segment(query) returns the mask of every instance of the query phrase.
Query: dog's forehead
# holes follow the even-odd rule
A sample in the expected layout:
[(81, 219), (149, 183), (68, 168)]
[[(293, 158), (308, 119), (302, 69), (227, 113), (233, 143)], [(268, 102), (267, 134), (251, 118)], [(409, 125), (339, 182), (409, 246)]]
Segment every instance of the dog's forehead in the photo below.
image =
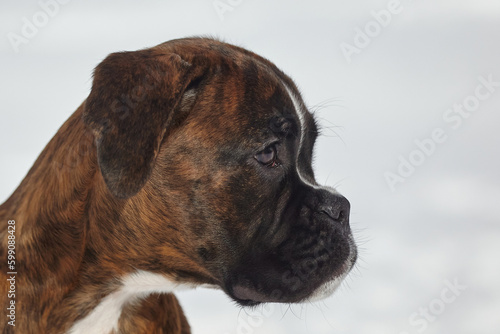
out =
[(234, 131), (234, 136), (226, 136), (226, 138), (240, 138), (247, 137), (257, 141), (264, 141), (270, 136), (279, 134), (286, 126), (298, 134), (301, 130), (302, 124), (301, 119), (307, 117), (302, 110), (298, 110), (283, 84), (278, 79), (264, 73), (254, 64), (250, 64), (237, 75), (236, 72), (216, 74), (213, 80), (214, 84), (208, 84), (201, 96), (201, 101), (200, 105), (204, 107), (205, 118), (204, 123), (207, 127), (213, 126), (225, 133)]
[[(193, 122), (198, 125), (196, 131), (204, 130), (211, 132), (217, 131), (221, 132), (220, 138), (247, 137), (259, 141), (259, 137), (263, 140), (268, 136), (272, 126), (271, 122), (277, 118), (283, 118), (288, 122), (292, 123), (299, 137), (299, 133), (304, 131), (315, 134), (316, 122), (302, 102), (300, 94), (292, 80), (270, 61), (248, 50), (216, 40), (210, 39), (187, 38), (168, 42), (157, 47), (177, 54), (184, 60), (194, 66), (207, 66), (208, 70), (197, 94), (196, 111), (190, 115)], [(207, 137), (217, 138), (217, 135)]]
[(263, 62), (251, 53), (237, 60), (228, 57), (227, 62), (216, 69), (212, 81), (214, 85), (206, 88), (209, 92), (209, 96), (214, 98), (215, 105), (219, 104), (224, 112), (217, 114), (229, 121), (237, 122), (240, 127), (249, 126), (253, 132), (259, 128), (263, 130), (272, 127), (271, 122), (276, 119), (281, 119), (293, 124), (297, 131), (309, 124), (314, 124), (313, 117), (307, 110), (302, 102), (300, 94), (291, 80), (287, 77), (272, 64)]

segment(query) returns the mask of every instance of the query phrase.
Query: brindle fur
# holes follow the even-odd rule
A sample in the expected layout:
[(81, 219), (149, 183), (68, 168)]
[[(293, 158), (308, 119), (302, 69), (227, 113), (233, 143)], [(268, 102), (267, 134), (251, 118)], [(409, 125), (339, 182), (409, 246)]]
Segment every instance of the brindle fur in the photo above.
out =
[[(338, 230), (328, 230), (300, 204), (310, 195), (295, 175), (297, 157), (304, 176), (315, 185), (311, 166), (312, 150), (317, 131), (314, 120), (308, 112), (305, 116), (306, 134), (301, 152), (297, 152), (300, 125), (282, 86), (283, 81), (299, 96), (295, 84), (269, 61), (246, 50), (211, 39), (190, 38), (168, 42), (150, 49), (112, 54), (96, 67), (92, 90), (88, 98), (64, 124), (42, 152), (25, 178), (7, 201), (0, 206), (0, 297), (4, 311), (7, 304), (6, 283), (7, 220), (15, 219), (17, 261), (16, 328), (6, 325), (6, 316), (0, 317), (0, 326), (4, 333), (65, 333), (78, 320), (86, 316), (105, 296), (119, 288), (120, 278), (139, 269), (164, 275), (177, 282), (217, 285), (232, 297), (234, 284), (249, 284), (263, 294), (274, 293), (276, 301), (293, 302), (304, 299), (326, 276), (338, 271), (339, 263), (346, 258), (346, 241)], [(189, 326), (175, 297), (170, 294), (154, 295), (126, 305), (119, 320), (119, 333), (190, 333)], [(318, 258), (319, 268), (307, 278), (298, 277), (292, 269), (277, 293), (272, 279), (269, 286), (255, 284), (253, 271), (274, 272), (300, 260), (306, 252), (318, 253), (326, 242), (335, 244), (328, 257)], [(278, 154), (283, 164), (278, 170), (264, 170), (253, 157), (272, 138), (281, 141)], [(303, 219), (315, 220), (310, 228), (303, 228)], [(300, 244), (300, 253), (292, 246)]]

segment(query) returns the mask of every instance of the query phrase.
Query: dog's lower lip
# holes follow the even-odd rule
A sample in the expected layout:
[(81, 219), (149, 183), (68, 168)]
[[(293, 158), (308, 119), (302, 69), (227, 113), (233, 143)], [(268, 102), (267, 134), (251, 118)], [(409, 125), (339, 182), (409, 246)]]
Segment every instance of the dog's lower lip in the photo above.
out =
[(236, 302), (242, 306), (246, 306), (250, 307), (255, 306), (260, 304), (260, 302), (258, 302), (251, 300), (243, 300), (235, 298)]
[(253, 305), (264, 302), (271, 302), (270, 298), (258, 292), (253, 289), (239, 285), (235, 285), (232, 290), (234, 297), (239, 301), (246, 305)]

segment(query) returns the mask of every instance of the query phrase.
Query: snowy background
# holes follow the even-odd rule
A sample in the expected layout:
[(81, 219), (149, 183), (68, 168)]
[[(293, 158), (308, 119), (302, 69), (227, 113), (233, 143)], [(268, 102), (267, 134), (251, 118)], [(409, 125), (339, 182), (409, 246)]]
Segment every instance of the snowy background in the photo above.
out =
[[(210, 34), (250, 49), (270, 59), (296, 80), (306, 101), (316, 113), (323, 127), (323, 134), (317, 146), (315, 165), (318, 181), (335, 186), (352, 202), (352, 225), (361, 250), (359, 265), (333, 297), (315, 304), (289, 306), (274, 304), (255, 310), (238, 309), (222, 292), (199, 289), (178, 294), (195, 334), (305, 333), (386, 334), (500, 334), (500, 2), (491, 0), (430, 0), (284, 1), (244, 0), (200, 1), (160, 0), (152, 1), (67, 1), (44, 18), (44, 6), (35, 1), (2, 0), (0, 4), (0, 202), (4, 201), (18, 185), (40, 152), (61, 125), (89, 94), (92, 69), (109, 53), (121, 50), (136, 50), (179, 37)], [(39, 24), (38, 31), (24, 38), (22, 30), (27, 21)], [(21, 44), (10, 43), (15, 35), (26, 39)]]

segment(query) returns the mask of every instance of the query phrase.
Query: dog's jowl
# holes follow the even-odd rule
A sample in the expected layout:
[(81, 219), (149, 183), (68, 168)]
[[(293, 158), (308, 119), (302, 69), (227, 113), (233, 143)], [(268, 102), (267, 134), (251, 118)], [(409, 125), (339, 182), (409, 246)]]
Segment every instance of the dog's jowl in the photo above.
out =
[(111, 54), (96, 67), (90, 95), (50, 141), (18, 188), (0, 208), (0, 279), (2, 308), (8, 315), (0, 317), (2, 333), (190, 333), (189, 325), (173, 293), (180, 289), (203, 286), (221, 289), (241, 306), (270, 302), (296, 303), (324, 298), (335, 290), (354, 265), (357, 253), (349, 225), (350, 202), (333, 189), (316, 183), (311, 165), (317, 125), (292, 80), (269, 61), (247, 50), (211, 39), (191, 38), (171, 41), (149, 49)]

